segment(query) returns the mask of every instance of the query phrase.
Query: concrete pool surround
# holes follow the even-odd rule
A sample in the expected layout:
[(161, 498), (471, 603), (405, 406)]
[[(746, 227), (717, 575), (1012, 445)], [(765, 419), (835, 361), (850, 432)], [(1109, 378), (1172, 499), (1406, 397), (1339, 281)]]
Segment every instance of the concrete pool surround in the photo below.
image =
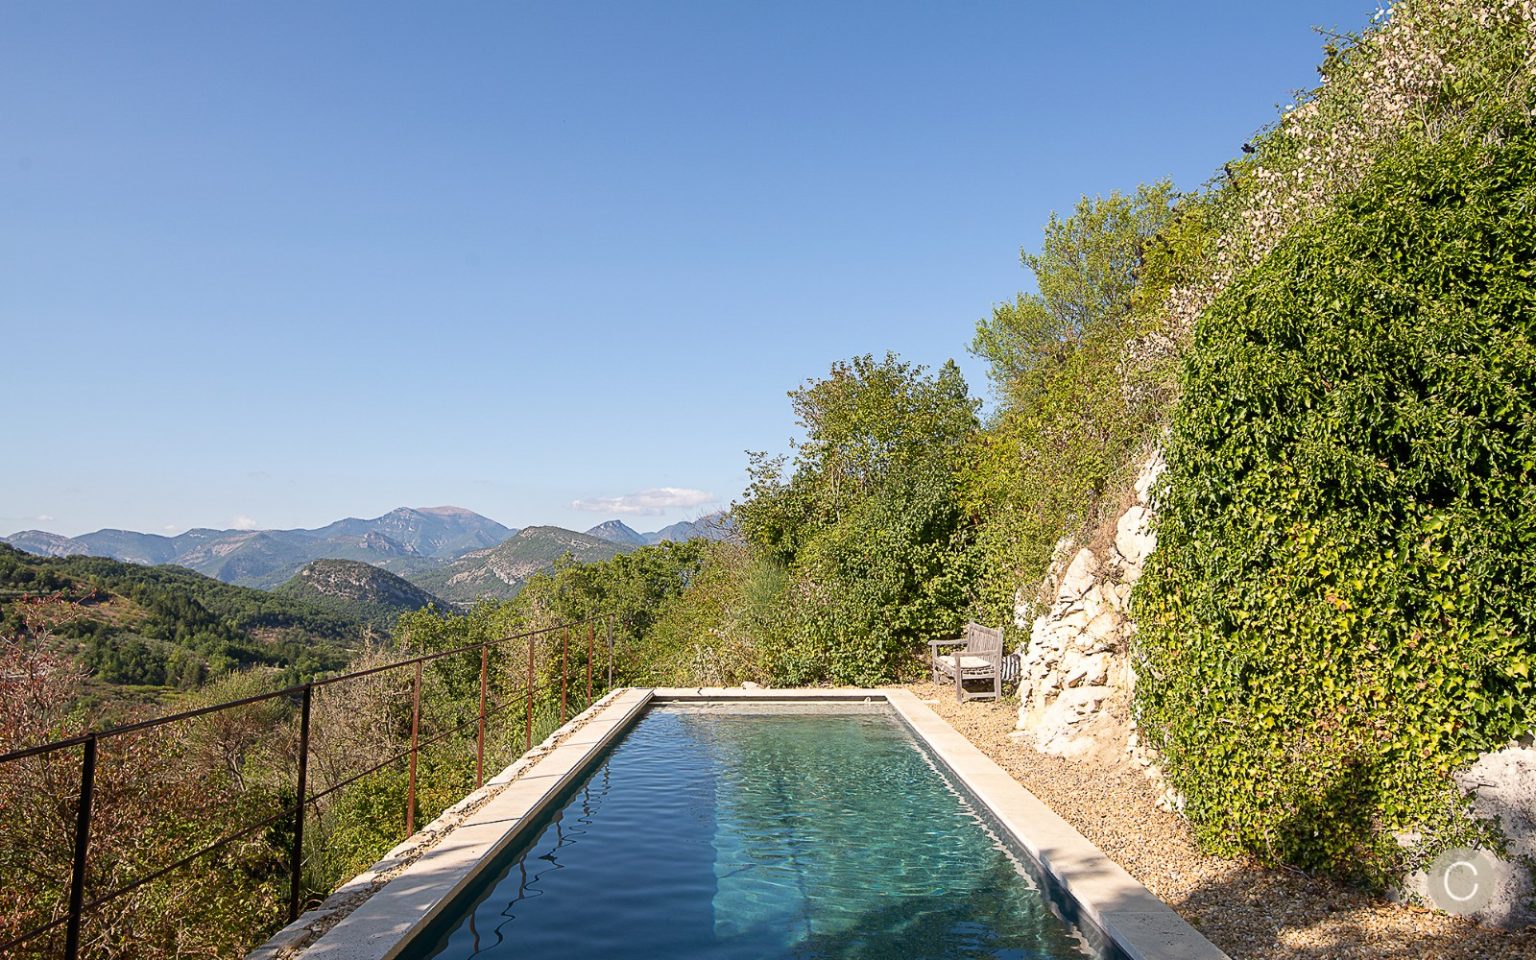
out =
[(1221, 960), (1227, 956), (1027, 790), (909, 691), (899, 689), (783, 690), (729, 688), (622, 689), (609, 694), (381, 860), (250, 955), (252, 960), (391, 960), (458, 898), (503, 851), (527, 835), (527, 831), (652, 704), (886, 704), (946, 770), (976, 798), (1014, 843), (1029, 855), (1068, 899), (1072, 922), (1093, 924), (1130, 960)]

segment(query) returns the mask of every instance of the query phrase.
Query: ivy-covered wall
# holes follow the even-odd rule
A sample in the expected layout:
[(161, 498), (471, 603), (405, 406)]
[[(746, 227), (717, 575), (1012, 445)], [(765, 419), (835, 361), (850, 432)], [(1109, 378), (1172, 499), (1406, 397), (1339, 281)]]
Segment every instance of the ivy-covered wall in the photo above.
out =
[(1536, 718), (1536, 190), (1536, 129), (1528, 110), (1482, 110), (1431, 138), (1409, 135), (1380, 153), (1357, 186), (1333, 199), (1325, 213), (1291, 231), (1256, 267), (1236, 278), (1198, 318), (1169, 441), (1155, 552), (1133, 602), (1140, 628), (1137, 706), (1201, 837), (1218, 848), (1385, 882), (1404, 867), (1396, 834), (1419, 833), (1425, 856), (1480, 835), (1450, 772), (1529, 729)]

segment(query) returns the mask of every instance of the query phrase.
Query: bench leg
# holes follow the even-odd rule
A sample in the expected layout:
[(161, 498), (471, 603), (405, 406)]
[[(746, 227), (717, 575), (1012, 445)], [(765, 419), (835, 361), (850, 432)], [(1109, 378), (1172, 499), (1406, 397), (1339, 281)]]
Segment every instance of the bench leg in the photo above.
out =
[(957, 702), (964, 702), (965, 698), (963, 686), (963, 671), (957, 662), (955, 673), (956, 696)]

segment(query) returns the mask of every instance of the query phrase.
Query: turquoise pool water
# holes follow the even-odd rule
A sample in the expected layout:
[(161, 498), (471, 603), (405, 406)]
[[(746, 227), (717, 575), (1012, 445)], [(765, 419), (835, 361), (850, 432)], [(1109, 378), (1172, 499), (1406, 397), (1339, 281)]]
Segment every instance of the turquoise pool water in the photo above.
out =
[(852, 713), (662, 707), (647, 712), (524, 846), (510, 850), (480, 883), (404, 955), (415, 958), (720, 958), (750, 960), (830, 958), (1110, 958), (1057, 916), (1036, 878), (889, 711)]

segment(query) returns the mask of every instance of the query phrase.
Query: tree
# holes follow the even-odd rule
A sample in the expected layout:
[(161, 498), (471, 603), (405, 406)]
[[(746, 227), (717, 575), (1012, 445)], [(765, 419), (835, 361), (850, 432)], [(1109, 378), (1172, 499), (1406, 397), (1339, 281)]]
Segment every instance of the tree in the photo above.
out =
[(1159, 385), (1172, 380), (1173, 354), (1160, 348), (1167, 338), (1161, 313), (1139, 309), (1142, 302), (1158, 302), (1157, 290), (1181, 278), (1191, 248), (1200, 246), (1202, 221), (1185, 213), (1200, 204), (1198, 198), (1175, 207), (1172, 186), (1166, 180), (1102, 198), (1082, 198), (1068, 218), (1050, 217), (1040, 254), (1022, 253), (1022, 261), (1035, 275), (1039, 293), (1018, 295), (978, 324), (972, 351), (992, 364), (989, 373), (1001, 403), (990, 424), (965, 451), (965, 507), (982, 521), (977, 536), (982, 556), (979, 601), (991, 617), (1011, 615), (1020, 585), (1038, 581), (1044, 574), (1056, 543), (1063, 537), (1088, 537), (1106, 518), (1109, 503), (1164, 420), (1171, 396)]
[(961, 447), (977, 428), (976, 407), (955, 364), (948, 362), (934, 375), (889, 353), (882, 361), (867, 355), (833, 365), (828, 377), (810, 382), (789, 394), (805, 437), (795, 445), (791, 459), (754, 455), (749, 495), (734, 507), (735, 520), (751, 545), (788, 570), (781, 604), (786, 613), (783, 636), (774, 638), (766, 657), (776, 680), (799, 683), (817, 681), (875, 683), (902, 673), (920, 642), (955, 624), (967, 600), (969, 531), (959, 506), (954, 467)]
[(1173, 222), (1175, 193), (1169, 180), (1140, 185), (1130, 197), (1115, 191), (1103, 198), (1081, 197), (1072, 215), (1063, 220), (1053, 213), (1045, 228), (1045, 238), (1039, 255), (1021, 251), (1022, 264), (1034, 273), (1038, 293), (1018, 293), (1013, 301), (996, 306), (991, 317), (980, 321), (970, 350), (990, 362), (994, 386), (1006, 396), (1032, 381), (1044, 367), (1062, 360), (1096, 329), (1122, 320), (1129, 314), (1148, 243)]
[(782, 475), (789, 458), (752, 454), (748, 497), (734, 507), (734, 515), (748, 541), (790, 560), (805, 536), (835, 524), (848, 509), (876, 493), (889, 477), (931, 461), (948, 461), (977, 426), (976, 405), (954, 361), (947, 361), (936, 376), (927, 376), (925, 367), (902, 362), (894, 353), (877, 362), (870, 354), (834, 364), (827, 378), (809, 381), (788, 395), (805, 437), (794, 446), (793, 475), (788, 481)]

